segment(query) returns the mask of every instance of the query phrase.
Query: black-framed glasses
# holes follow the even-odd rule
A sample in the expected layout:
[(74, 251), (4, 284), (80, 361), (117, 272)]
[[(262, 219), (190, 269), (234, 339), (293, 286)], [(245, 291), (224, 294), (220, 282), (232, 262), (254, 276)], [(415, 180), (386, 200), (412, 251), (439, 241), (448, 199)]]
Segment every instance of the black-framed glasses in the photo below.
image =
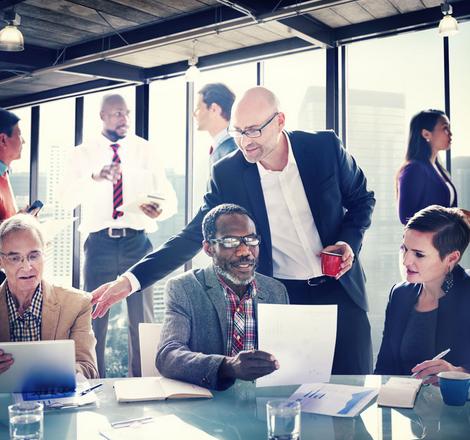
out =
[(225, 248), (237, 248), (243, 242), (247, 246), (254, 247), (260, 244), (261, 239), (259, 235), (248, 235), (243, 237), (237, 236), (230, 236), (213, 239), (210, 239), (209, 242), (213, 244), (219, 243)]
[(0, 252), (0, 255), (7, 260), (10, 264), (14, 266), (18, 266), (23, 263), (25, 259), (31, 264), (39, 262), (43, 258), (43, 254), (40, 250), (31, 251), (28, 255), (24, 255), (17, 253), (8, 253), (8, 254)]
[(232, 137), (237, 138), (241, 138), (245, 136), (249, 138), (256, 138), (261, 136), (262, 134), (262, 130), (271, 123), (274, 119), (279, 113), (280, 112), (276, 112), (264, 123), (259, 127), (257, 128), (249, 128), (244, 130), (234, 129), (229, 129), (228, 132)]

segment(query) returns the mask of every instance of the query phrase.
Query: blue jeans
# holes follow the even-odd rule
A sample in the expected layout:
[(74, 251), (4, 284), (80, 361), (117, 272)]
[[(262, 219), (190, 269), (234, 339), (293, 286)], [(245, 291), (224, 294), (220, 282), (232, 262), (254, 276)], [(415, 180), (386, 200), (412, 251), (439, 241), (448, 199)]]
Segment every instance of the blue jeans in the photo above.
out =
[[(90, 292), (104, 283), (114, 280), (152, 250), (152, 246), (146, 234), (142, 231), (130, 230), (126, 237), (116, 238), (109, 237), (107, 229), (90, 234), (84, 244), (85, 257), (84, 268), (84, 289)], [(153, 322), (153, 289), (150, 287), (142, 291), (138, 291), (127, 297), (128, 323), (128, 334), (129, 376), (140, 376), (141, 372), (138, 328), (139, 322)], [(106, 337), (108, 325), (109, 311), (106, 315), (92, 321), (93, 329), (97, 340), (96, 351), (100, 377), (105, 377), (106, 368), (105, 363), (105, 355)]]

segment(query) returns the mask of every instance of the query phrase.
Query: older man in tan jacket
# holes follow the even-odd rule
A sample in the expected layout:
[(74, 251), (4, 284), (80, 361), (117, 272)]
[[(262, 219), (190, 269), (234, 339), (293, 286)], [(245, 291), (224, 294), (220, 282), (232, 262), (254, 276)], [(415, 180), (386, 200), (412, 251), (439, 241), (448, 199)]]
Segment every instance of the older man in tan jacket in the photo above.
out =
[[(18, 214), (0, 224), (0, 262), (6, 273), (6, 280), (0, 287), (0, 341), (10, 341), (14, 342), (65, 339), (73, 339), (75, 343), (76, 370), (88, 378), (98, 377), (94, 347), (96, 342), (91, 326), (91, 305), (89, 296), (85, 293), (75, 289), (58, 287), (50, 284), (43, 279), (44, 257), (44, 241), (37, 220), (30, 215)], [(13, 356), (0, 350), (0, 374), (7, 370), (14, 362)]]

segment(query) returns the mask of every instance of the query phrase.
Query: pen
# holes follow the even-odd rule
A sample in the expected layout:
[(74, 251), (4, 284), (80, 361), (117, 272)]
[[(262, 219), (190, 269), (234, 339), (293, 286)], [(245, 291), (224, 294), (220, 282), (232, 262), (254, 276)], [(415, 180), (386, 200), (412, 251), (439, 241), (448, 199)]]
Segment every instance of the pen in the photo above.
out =
[(121, 428), (129, 426), (133, 424), (134, 423), (147, 423), (153, 420), (153, 416), (147, 416), (149, 417), (144, 417), (119, 421), (111, 423), (112, 428)]
[(98, 384), (93, 386), (80, 392), (79, 396), (83, 396), (96, 389), (102, 386), (103, 384), (104, 383), (100, 383)]
[[(430, 360), (437, 360), (441, 359), (447, 355), (451, 350), (450, 348), (447, 349), (438, 354)], [(414, 377), (419, 373), (417, 372), (411, 375), (412, 379)]]

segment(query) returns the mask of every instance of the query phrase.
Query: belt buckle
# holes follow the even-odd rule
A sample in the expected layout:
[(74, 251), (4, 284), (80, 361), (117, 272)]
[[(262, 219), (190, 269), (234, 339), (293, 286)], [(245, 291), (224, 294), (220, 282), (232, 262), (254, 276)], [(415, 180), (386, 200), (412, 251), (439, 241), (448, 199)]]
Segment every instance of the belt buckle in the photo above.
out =
[(316, 277), (308, 279), (307, 282), (308, 286), (313, 287), (318, 286), (326, 282), (327, 280), (328, 279), (324, 276), (319, 276), (321, 277)]
[[(119, 238), (126, 237), (126, 230), (125, 228), (121, 229), (117, 228), (110, 228), (112, 227), (108, 228), (108, 236), (111, 238)], [(115, 234), (114, 236), (113, 231), (120, 231), (116, 236)]]

